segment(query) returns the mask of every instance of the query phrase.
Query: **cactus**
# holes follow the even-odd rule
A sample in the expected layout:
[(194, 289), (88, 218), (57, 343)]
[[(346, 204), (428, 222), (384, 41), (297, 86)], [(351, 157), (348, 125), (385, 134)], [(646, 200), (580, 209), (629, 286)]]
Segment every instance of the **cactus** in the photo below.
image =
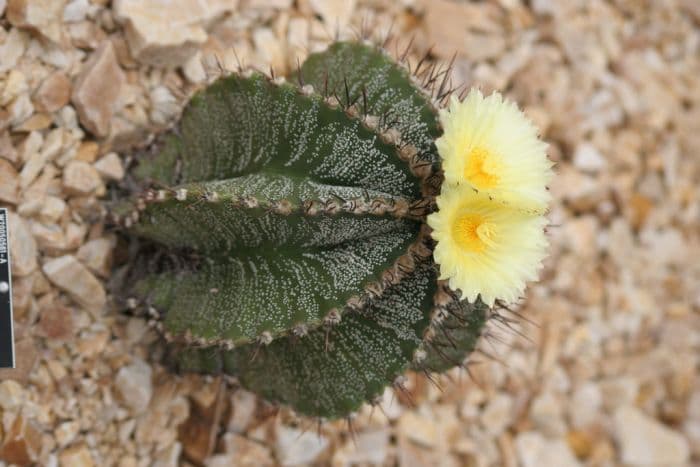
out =
[(159, 245), (149, 267), (134, 268), (128, 292), (147, 309), (169, 344), (170, 354), (180, 370), (233, 375), (245, 387), (274, 402), (289, 405), (302, 414), (329, 419), (345, 417), (366, 402), (373, 402), (407, 370), (440, 372), (462, 364), (480, 334), (491, 310), (479, 300), (469, 304), (442, 281), (432, 255), (434, 244), (426, 221), (443, 181), (435, 141), (441, 133), (437, 109), (447, 95), (447, 71), (419, 65), (413, 73), (374, 45), (341, 41), (322, 53), (312, 54), (288, 81), (249, 71), (224, 76), (192, 97), (178, 124), (154, 143), (132, 172), (142, 191), (113, 210), (117, 222), (129, 233)]

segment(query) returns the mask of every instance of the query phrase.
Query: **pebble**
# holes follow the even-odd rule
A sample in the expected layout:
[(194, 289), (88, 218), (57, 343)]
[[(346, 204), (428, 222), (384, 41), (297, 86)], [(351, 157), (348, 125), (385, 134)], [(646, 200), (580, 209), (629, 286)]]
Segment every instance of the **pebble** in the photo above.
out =
[(121, 368), (116, 375), (115, 383), (116, 387), (124, 402), (131, 408), (134, 413), (139, 413), (144, 411), (148, 406), (153, 394), (152, 377), (152, 369), (147, 363), (137, 358), (129, 365)]
[(168, 124), (179, 112), (180, 106), (175, 98), (166, 86), (157, 86), (151, 91), (150, 95), (152, 108), (151, 107), (150, 119), (155, 125), (164, 126)]
[(19, 383), (13, 380), (8, 380), (0, 382), (0, 407), (5, 410), (10, 411), (15, 411), (20, 408), (24, 401), (25, 401), (26, 395), (25, 391)]
[(646, 465), (683, 466), (687, 464), (690, 454), (688, 442), (682, 434), (666, 426), (651, 418), (633, 406), (624, 406), (617, 409), (614, 415), (615, 433), (622, 450), (621, 458), (624, 463), (632, 465)]
[(225, 455), (220, 455), (212, 456), (204, 463), (208, 467), (227, 467), (232, 465), (271, 466), (276, 465), (269, 450), (264, 445), (237, 434), (231, 433), (227, 433), (222, 436), (221, 444), (224, 446)]
[(71, 0), (65, 7), (63, 11), (63, 21), (67, 23), (71, 23), (78, 22), (85, 20), (89, 10), (90, 4), (88, 0)]
[(578, 467), (581, 465), (574, 455), (565, 441), (561, 439), (550, 440), (546, 438), (541, 434), (537, 432), (522, 432), (516, 437), (515, 444), (518, 458), (522, 467), (541, 467), (545, 466), (568, 467)]
[(153, 464), (153, 467), (176, 467), (179, 465), (179, 461), (182, 450), (182, 445), (178, 442), (176, 442), (167, 448), (157, 453), (155, 461)]
[(210, 0), (195, 1), (189, 0), (172, 0), (166, 9), (157, 3), (137, 0), (116, 0), (113, 6), (116, 18), (125, 24), (127, 41), (132, 55), (142, 63), (159, 67), (175, 67), (183, 65), (193, 56), (208, 37), (204, 25), (208, 24), (235, 7), (236, 1)]
[(80, 426), (79, 422), (75, 421), (69, 421), (61, 423), (54, 432), (54, 436), (57, 443), (60, 448), (62, 448), (68, 445), (74, 441), (78, 434), (80, 430)]
[(88, 269), (84, 266), (72, 255), (67, 255), (54, 259), (52, 259), (44, 263), (42, 269), (47, 278), (58, 287), (66, 292), (82, 306), (92, 311), (98, 311), (103, 308), (106, 302), (106, 296), (102, 285), (92, 274)]
[(571, 425), (576, 428), (580, 428), (594, 423), (600, 416), (600, 412), (603, 397), (599, 385), (591, 382), (587, 382), (575, 389), (571, 399), (571, 403), (568, 407), (569, 415), (571, 421)]
[[(118, 63), (112, 44), (109, 40), (105, 40), (83, 66), (82, 70), (74, 85), (72, 96), (72, 101), (78, 113), (81, 123), (97, 137), (104, 137), (108, 135), (110, 130), (110, 123), (113, 115), (118, 110), (119, 96), (126, 79), (124, 73)], [(104, 78), (109, 75), (109, 79)]]
[(41, 431), (34, 422), (21, 415), (16, 416), (9, 429), (5, 435), (4, 440), (0, 446), (0, 461), (5, 461), (10, 464), (27, 465), (31, 465), (37, 461), (42, 448), (42, 435)]
[(51, 304), (40, 309), (40, 318), (37, 326), (39, 334), (51, 340), (51, 342), (62, 342), (73, 336), (75, 332), (73, 313), (73, 309), (57, 304)]
[(89, 163), (81, 161), (71, 161), (65, 168), (63, 172), (63, 186), (67, 193), (75, 195), (87, 195), (99, 190), (103, 185), (99, 172)]
[(106, 181), (118, 181), (124, 178), (125, 172), (120, 158), (115, 152), (110, 152), (92, 165)]
[(530, 412), (530, 418), (538, 431), (551, 438), (557, 438), (563, 436), (566, 432), (566, 425), (563, 418), (561, 404), (558, 398), (549, 391), (535, 398), (532, 402)]
[(10, 204), (18, 204), (18, 194), (19, 185), (18, 174), (13, 165), (8, 160), (0, 159), (0, 202)]
[(95, 463), (93, 458), (85, 444), (81, 443), (70, 447), (60, 452), (59, 457), (60, 466), (81, 467), (93, 467)]
[(77, 259), (87, 266), (92, 271), (96, 274), (103, 277), (108, 277), (110, 272), (112, 261), (112, 250), (117, 241), (114, 237), (100, 237), (87, 242), (80, 247), (77, 253)]
[(8, 34), (4, 42), (0, 46), (0, 56), (4, 57), (0, 64), (0, 72), (4, 72), (8, 70), (12, 70), (16, 65), (19, 58), (23, 56), (29, 42), (29, 34), (19, 29), (13, 28)]
[(9, 212), (8, 219), (8, 228), (10, 252), (12, 271), (13, 277), (22, 277), (31, 274), (38, 266), (37, 258), (38, 252), (37, 244), (28, 226), (23, 218), (12, 212)]
[(314, 13), (320, 16), (326, 24), (331, 30), (344, 30), (352, 17), (356, 7), (356, 0), (309, 0), (309, 4)]
[(271, 29), (267, 28), (257, 28), (252, 35), (253, 41), (260, 56), (260, 62), (267, 64), (276, 70), (284, 70), (286, 67), (285, 53), (279, 41)]
[(253, 420), (257, 403), (257, 397), (252, 393), (243, 389), (238, 389), (231, 395), (231, 404), (232, 412), (228, 422), (228, 430), (233, 432), (244, 433)]
[(576, 148), (573, 160), (574, 166), (582, 171), (595, 174), (605, 168), (606, 164), (606, 160), (594, 145), (589, 143), (582, 143)]
[(513, 400), (511, 396), (503, 393), (499, 393), (493, 397), (483, 409), (480, 417), (481, 423), (487, 431), (493, 436), (498, 436), (509, 426), (512, 420), (513, 406)]
[(424, 447), (428, 447), (435, 446), (438, 441), (438, 431), (435, 422), (426, 417), (419, 415), (412, 411), (407, 411), (399, 418), (397, 428), (399, 434)]
[(332, 463), (335, 466), (372, 465), (385, 465), (388, 456), (389, 448), (389, 443), (390, 431), (385, 428), (358, 433), (353, 440), (349, 440), (339, 449), (334, 454)]
[(61, 218), (66, 211), (68, 205), (61, 198), (54, 196), (46, 196), (43, 201), (39, 214), (40, 220), (47, 223), (55, 223)]
[(46, 112), (55, 112), (70, 102), (72, 87), (72, 83), (63, 71), (56, 71), (47, 77), (41, 84), (32, 98), (36, 108), (41, 111)]
[(6, 17), (14, 26), (26, 29), (39, 34), (45, 38), (57, 43), (61, 41), (62, 36), (61, 21), (65, 0), (8, 0), (6, 13)]
[(275, 448), (280, 464), (284, 466), (296, 466), (314, 462), (321, 453), (328, 447), (329, 441), (325, 436), (316, 433), (312, 431), (305, 431), (279, 424), (277, 428), (276, 433), (276, 444)]

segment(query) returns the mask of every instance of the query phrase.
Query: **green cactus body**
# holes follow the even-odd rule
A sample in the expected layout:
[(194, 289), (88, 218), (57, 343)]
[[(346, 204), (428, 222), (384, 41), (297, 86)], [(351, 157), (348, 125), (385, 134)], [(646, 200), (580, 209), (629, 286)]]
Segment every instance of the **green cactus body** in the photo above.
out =
[(441, 132), (430, 94), (417, 86), (408, 72), (378, 49), (359, 43), (336, 43), (325, 52), (311, 56), (299, 71), (298, 86), (250, 72), (221, 78), (192, 98), (176, 128), (165, 136), (135, 169), (135, 175), (147, 188), (125, 207), (114, 210), (120, 224), (136, 235), (150, 240), (183, 259), (186, 266), (169, 266), (152, 273), (138, 274), (130, 292), (152, 311), (171, 346), (180, 370), (237, 375), (241, 384), (272, 401), (290, 405), (301, 413), (327, 418), (343, 417), (375, 398), (405, 370), (443, 371), (461, 363), (474, 344), (486, 319), (486, 306), (463, 302), (438, 281), (426, 219), (442, 182), (434, 142)]

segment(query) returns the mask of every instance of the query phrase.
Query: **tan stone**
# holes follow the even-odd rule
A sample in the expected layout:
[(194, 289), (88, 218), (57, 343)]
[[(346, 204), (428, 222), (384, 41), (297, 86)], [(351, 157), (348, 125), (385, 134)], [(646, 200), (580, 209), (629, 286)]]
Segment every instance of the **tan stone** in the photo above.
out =
[(118, 63), (111, 41), (105, 40), (93, 54), (89, 60), (84, 64), (83, 69), (75, 84), (72, 95), (72, 101), (78, 113), (81, 123), (96, 136), (103, 137), (109, 134), (111, 117), (117, 109), (121, 88), (125, 82), (125, 75)]
[(60, 424), (54, 432), (54, 436), (59, 447), (64, 447), (73, 442), (79, 432), (80, 426), (79, 422), (75, 421), (69, 421)]
[(29, 465), (38, 460), (42, 441), (41, 436), (41, 432), (35, 424), (21, 415), (18, 415), (15, 419), (11, 427), (6, 435), (3, 443), (0, 447), (0, 459), (11, 464), (25, 465)]
[(0, 157), (14, 164), (18, 161), (18, 153), (11, 140), (8, 132), (4, 132), (0, 131)]
[(95, 239), (89, 241), (80, 247), (77, 254), (77, 258), (97, 274), (103, 277), (107, 277), (110, 271), (112, 260), (112, 250), (117, 240), (113, 237), (103, 237)]
[(22, 218), (11, 211), (8, 216), (9, 230), (8, 228), (12, 271), (13, 276), (18, 277), (26, 276), (33, 272), (37, 267), (37, 245), (28, 226)]
[(120, 181), (125, 174), (120, 157), (116, 153), (112, 152), (106, 155), (96, 162), (93, 165), (99, 174), (106, 180)]
[(188, 0), (160, 0), (145, 2), (138, 0), (116, 0), (113, 7), (117, 19), (125, 24), (128, 43), (133, 56), (142, 63), (162, 67), (173, 67), (182, 65), (190, 59), (207, 39), (205, 25), (226, 12), (235, 9), (236, 1), (213, 0), (193, 2)]
[(61, 25), (65, 0), (8, 0), (6, 15), (7, 19), (16, 27), (28, 29), (56, 43), (60, 42), (62, 34)]
[(98, 172), (92, 165), (82, 161), (71, 161), (66, 167), (63, 173), (63, 186), (67, 193), (79, 195), (86, 195), (94, 192), (103, 185)]
[(80, 145), (74, 159), (80, 161), (91, 163), (95, 162), (99, 151), (99, 146), (96, 142), (92, 141), (83, 141)]
[(356, 0), (309, 0), (309, 4), (315, 14), (319, 15), (331, 30), (335, 30), (337, 28), (342, 31), (348, 24), (355, 10), (356, 4)]
[(53, 119), (51, 115), (47, 113), (34, 113), (32, 116), (25, 120), (20, 124), (14, 127), (14, 130), (18, 132), (28, 132), (47, 129), (53, 123)]
[[(18, 60), (24, 54), (30, 39), (28, 33), (17, 28), (12, 28), (5, 39), (4, 43), (0, 45), (0, 55), (3, 59), (0, 63), (0, 72), (4, 72), (8, 70), (12, 70), (16, 65)], [(0, 129), (2, 129), (1, 124)]]
[(73, 299), (86, 308), (90, 310), (99, 310), (105, 305), (106, 299), (105, 292), (100, 282), (78, 261), (71, 255), (64, 256), (50, 260), (43, 265), (43, 270), (49, 280), (57, 286), (68, 293)]
[(664, 425), (632, 406), (622, 406), (615, 411), (614, 419), (616, 435), (622, 451), (622, 460), (625, 464), (636, 465), (644, 464), (653, 465), (686, 465), (690, 456), (689, 444), (682, 434)]
[(92, 467), (95, 465), (92, 456), (86, 446), (82, 443), (70, 447), (62, 451), (59, 455), (59, 462), (61, 467)]
[(18, 173), (10, 162), (4, 159), (0, 159), (0, 203), (17, 204), (18, 200), (18, 188), (19, 186)]
[(73, 336), (75, 329), (72, 309), (58, 304), (52, 304), (41, 308), (40, 313), (40, 318), (37, 327), (39, 334), (53, 341), (63, 341)]
[(34, 103), (37, 109), (46, 112), (55, 112), (70, 101), (71, 91), (71, 82), (65, 74), (60, 71), (56, 71), (46, 78), (39, 87), (33, 97)]
[(19, 383), (13, 380), (8, 380), (0, 382), (0, 408), (7, 410), (15, 410), (19, 409), (25, 400), (27, 394)]
[(57, 222), (63, 215), (66, 211), (67, 205), (61, 198), (54, 196), (46, 196), (43, 200), (41, 209), (39, 213), (39, 217), (42, 221), (50, 223)]

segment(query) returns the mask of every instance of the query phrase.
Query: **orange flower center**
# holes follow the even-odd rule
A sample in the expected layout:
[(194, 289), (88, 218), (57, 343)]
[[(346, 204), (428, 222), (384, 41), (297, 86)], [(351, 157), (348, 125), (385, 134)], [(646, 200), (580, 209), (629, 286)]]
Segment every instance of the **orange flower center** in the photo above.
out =
[(500, 162), (494, 154), (484, 148), (478, 147), (471, 150), (467, 157), (467, 162), (464, 171), (464, 176), (469, 183), (478, 190), (485, 190), (495, 187), (499, 182), (499, 177), (497, 174), (500, 168)]
[(484, 216), (474, 213), (467, 213), (458, 218), (453, 227), (453, 236), (457, 244), (465, 250), (478, 253), (484, 250), (490, 242), (493, 232), (493, 226), (485, 220)]

